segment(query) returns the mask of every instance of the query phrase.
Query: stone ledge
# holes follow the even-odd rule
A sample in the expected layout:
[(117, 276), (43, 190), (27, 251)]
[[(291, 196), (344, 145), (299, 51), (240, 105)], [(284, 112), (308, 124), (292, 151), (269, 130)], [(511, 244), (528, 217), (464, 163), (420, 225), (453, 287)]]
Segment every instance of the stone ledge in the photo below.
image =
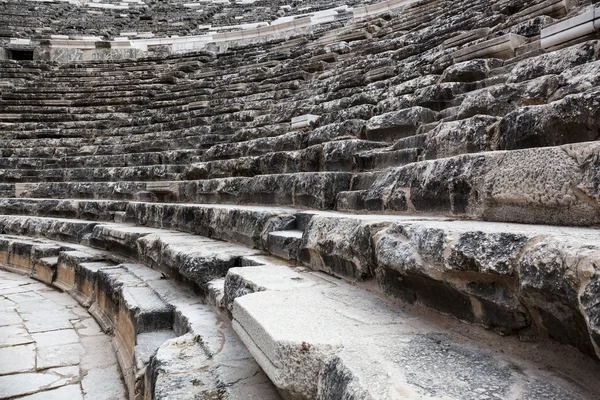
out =
[[(242, 277), (233, 270), (225, 285), (226, 293), (239, 293), (233, 304), (233, 327), (270, 378), (286, 397), (304, 399), (337, 399), (341, 398), (388, 399), (391, 391), (413, 399), (423, 396), (458, 398), (478, 398), (483, 395), (507, 396), (514, 384), (520, 392), (533, 399), (549, 396), (562, 399), (587, 398), (594, 395), (584, 385), (580, 386), (551, 374), (545, 368), (500, 353), (493, 348), (469, 343), (458, 335), (430, 325), (382, 301), (377, 296), (339, 282), (329, 282), (314, 276), (300, 275), (306, 280), (315, 282), (315, 287), (290, 286), (278, 287), (265, 283), (265, 276), (281, 278), (282, 283), (289, 277), (288, 273), (282, 274), (278, 267), (263, 267), (264, 271), (245, 269)], [(260, 288), (262, 291), (247, 294), (249, 288)], [(514, 370), (525, 371), (526, 381)]]
[[(199, 303), (199, 298), (162, 274), (143, 265), (124, 262), (123, 258), (108, 252), (99, 253), (95, 250), (76, 244), (63, 244), (44, 239), (0, 235), (0, 243), (12, 243), (0, 252), (2, 267), (25, 273), (31, 272), (50, 248), (60, 250), (58, 263), (71, 270), (71, 279), (52, 280), (48, 283), (67, 291), (97, 319), (105, 331), (114, 333), (114, 342), (130, 399), (163, 400), (171, 399), (174, 393), (185, 394), (194, 393), (199, 396), (214, 396), (217, 392), (221, 398), (243, 398), (247, 396), (268, 400), (280, 400), (279, 395), (228, 325), (209, 307)], [(60, 258), (72, 260), (67, 266)], [(186, 352), (186, 357), (181, 357), (180, 351)], [(201, 379), (203, 386), (194, 384)]]
[(527, 42), (527, 38), (512, 33), (499, 37), (466, 47), (453, 53), (454, 62), (457, 63), (482, 58), (490, 58), (509, 59), (515, 56), (515, 50), (519, 47)]
[[(598, 273), (592, 265), (600, 258), (600, 251), (595, 244), (600, 238), (594, 229), (550, 227), (468, 221), (453, 221), (448, 219), (381, 215), (356, 215), (331, 212), (305, 211), (293, 215), (296, 230), (281, 237), (294, 237), (295, 250), (286, 253), (293, 262), (297, 251), (297, 261), (315, 270), (319, 270), (354, 281), (376, 280), (384, 292), (393, 297), (398, 297), (409, 303), (415, 302), (470, 323), (484, 326), (505, 334), (515, 334), (533, 341), (547, 335), (561, 342), (569, 344), (594, 357), (597, 336), (600, 328), (595, 322), (598, 311), (593, 301), (598, 295), (594, 280)], [(147, 227), (95, 223), (92, 233), (86, 237), (93, 245), (139, 260), (156, 269), (190, 284), (200, 293), (206, 296), (211, 295), (210, 281), (223, 276), (231, 268), (246, 265), (264, 265), (265, 261), (249, 262), (262, 252), (204, 237)], [(55, 229), (70, 230), (71, 223), (49, 218), (14, 216), (2, 216), (0, 222), (3, 232), (53, 237)], [(56, 277), (63, 287), (73, 286), (73, 275), (63, 257), (59, 255)], [(539, 263), (552, 255), (566, 261), (561, 264)], [(558, 273), (563, 286), (552, 289), (550, 282)], [(93, 258), (84, 261), (99, 261)]]
[(571, 18), (566, 19), (542, 29), (541, 34), (541, 46), (546, 50), (556, 50), (570, 45), (579, 41), (583, 41), (589, 38), (600, 30), (600, 8), (596, 8), (584, 13)]
[(543, 223), (557, 225), (595, 226), (600, 224), (599, 195), (597, 184), (598, 164), (600, 160), (598, 142), (588, 142), (562, 146), (508, 151), (484, 152), (428, 161), (418, 162), (384, 171), (368, 190), (343, 192), (337, 195), (337, 209), (346, 212), (370, 211), (414, 215), (442, 215), (496, 221), (527, 223)]

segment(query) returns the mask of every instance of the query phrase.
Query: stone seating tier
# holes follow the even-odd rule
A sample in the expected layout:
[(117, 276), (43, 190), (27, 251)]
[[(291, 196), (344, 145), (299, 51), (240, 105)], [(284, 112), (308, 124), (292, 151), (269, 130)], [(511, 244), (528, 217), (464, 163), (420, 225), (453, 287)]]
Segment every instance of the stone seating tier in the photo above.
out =
[[(315, 270), (335, 265), (333, 273), (363, 279), (374, 268), (346, 252), (349, 242), (368, 244), (362, 236), (373, 236), (377, 251), (378, 279), (387, 291), (398, 278), (387, 279), (390, 274), (406, 273), (404, 280), (431, 284), (440, 278), (402, 270), (389, 264), (397, 258), (392, 241), (404, 234), (421, 256), (437, 258), (432, 252), (449, 253), (445, 262), (456, 266), (453, 293), (445, 286), (443, 307), (451, 293), (465, 306), (459, 318), (472, 318), (470, 297), (476, 300), (479, 322), (499, 330), (519, 329), (531, 341), (533, 331), (519, 327), (532, 323), (527, 310), (534, 310), (553, 336), (556, 319), (547, 320), (547, 306), (561, 308), (569, 328), (560, 339), (589, 341), (576, 324), (578, 308), (556, 292), (545, 292), (551, 303), (541, 303), (536, 270), (545, 251), (581, 252), (577, 247), (567, 249), (558, 244), (568, 240), (586, 248), (586, 256), (593, 257), (589, 241), (597, 241), (592, 232), (570, 228), (549, 232), (547, 228), (462, 224), (451, 221), (402, 218), (395, 219), (265, 208), (230, 208), (221, 206), (204, 208), (205, 214), (192, 225), (202, 230), (213, 226), (215, 237), (246, 242), (250, 247), (166, 229), (126, 224), (37, 217), (1, 216), (0, 255), (5, 266), (67, 291), (93, 314), (105, 330), (113, 331), (116, 351), (131, 398), (166, 399), (174, 393), (218, 394), (222, 398), (255, 395), (265, 399), (279, 399), (269, 379), (284, 396), (331, 399), (350, 394), (379, 398), (398, 384), (395, 373), (408, 373), (411, 378), (402, 384), (403, 393), (459, 396), (513, 391), (514, 384), (531, 398), (593, 398), (596, 383), (593, 379), (598, 367), (571, 352), (549, 343), (549, 353), (522, 343), (503, 355), (484, 336), (476, 340), (448, 320), (442, 328), (414, 309), (402, 310), (360, 287), (347, 285), (324, 274), (287, 266), (286, 262), (262, 254), (284, 250), (279, 241), (268, 240), (283, 228), (304, 231), (303, 235), (279, 234), (296, 240), (283, 244), (297, 247), (297, 258)], [(473, 254), (473, 234), (492, 242), (511, 241), (514, 255), (529, 242), (537, 244), (519, 256), (522, 301), (532, 301), (532, 307), (522, 308), (505, 294), (501, 303), (496, 303), (483, 286), (504, 290), (503, 274), (511, 275), (510, 269), (486, 269), (510, 265), (497, 262), (512, 257), (504, 253)], [(419, 243), (440, 234), (457, 236), (451, 252), (435, 247), (423, 248)], [(432, 387), (429, 373), (414, 373), (443, 367), (468, 371), (464, 379), (452, 373)], [(280, 322), (292, 310), (296, 316), (308, 313), (303, 323), (283, 326)], [(477, 274), (499, 277), (496, 284), (473, 282)], [(431, 306), (436, 298), (421, 295), (411, 300)], [(573, 288), (585, 308), (589, 301), (587, 292)], [(462, 270), (471, 282), (463, 288), (458, 280)], [(326, 265), (317, 256), (325, 251), (331, 256)], [(477, 262), (478, 272), (460, 267)], [(146, 225), (161, 223), (147, 214)], [(131, 215), (138, 215), (140, 205), (132, 204)], [(506, 315), (499, 319), (497, 307), (506, 308)], [(536, 351), (536, 361), (529, 360), (530, 351)], [(332, 239), (335, 251), (325, 250)], [(527, 380), (513, 371), (526, 371)], [(566, 280), (565, 285), (577, 285), (577, 280)], [(348, 236), (335, 233), (342, 230), (353, 233)], [(402, 297), (415, 295), (411, 293), (394, 293)], [(204, 304), (189, 289), (199, 293)], [(222, 224), (214, 224), (218, 214)], [(382, 367), (388, 374), (378, 374)], [(269, 378), (258, 368), (257, 361)]]
[[(283, 38), (218, 42), (194, 53), (136, 60), (49, 63), (39, 61), (0, 61), (0, 256), (9, 267), (70, 291), (112, 331), (131, 398), (167, 398), (167, 391), (215, 391), (223, 398), (276, 398), (274, 387), (287, 399), (390, 399), (392, 387), (406, 397), (596, 398), (599, 346), (598, 226), (600, 226), (600, 42), (594, 25), (597, 4), (587, 1), (488, 0), (419, 2), (361, 19), (340, 20), (293, 33), (287, 43)], [(187, 349), (205, 372), (196, 374), (203, 384), (190, 387), (189, 365), (175, 356)], [(235, 18), (248, 5), (218, 4), (215, 20)], [(218, 336), (230, 349), (238, 348), (244, 367), (229, 371), (230, 359), (238, 350), (218, 353)], [(274, 8), (284, 4), (259, 1), (249, 6)], [(586, 25), (580, 37), (570, 27)]]

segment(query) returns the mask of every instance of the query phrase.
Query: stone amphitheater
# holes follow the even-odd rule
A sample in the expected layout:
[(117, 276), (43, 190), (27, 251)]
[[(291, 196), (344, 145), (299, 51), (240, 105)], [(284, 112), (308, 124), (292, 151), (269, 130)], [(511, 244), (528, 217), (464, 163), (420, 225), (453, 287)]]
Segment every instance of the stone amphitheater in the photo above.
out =
[(196, 399), (278, 400), (507, 399), (600, 399), (600, 31), (599, 0), (394, 0), (369, 2), (356, 0), (91, 0), (0, 0), (0, 268), (0, 399), (173, 400)]

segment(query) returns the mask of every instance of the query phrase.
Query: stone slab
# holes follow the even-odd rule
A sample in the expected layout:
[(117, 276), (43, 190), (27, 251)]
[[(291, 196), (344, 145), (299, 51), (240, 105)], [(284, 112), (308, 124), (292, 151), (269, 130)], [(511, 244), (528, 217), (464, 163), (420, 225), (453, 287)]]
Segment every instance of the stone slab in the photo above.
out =
[(0, 348), (0, 358), (2, 361), (0, 364), (0, 375), (3, 375), (22, 372), (34, 371), (36, 367), (35, 356), (36, 347), (32, 344), (25, 344), (23, 345), (19, 345), (8, 347)]
[[(352, 398), (387, 399), (402, 397), (415, 398), (479, 398), (517, 391), (531, 394), (531, 398), (542, 399), (544, 394), (535, 395), (539, 384), (545, 385), (545, 393), (560, 399), (577, 398), (586, 399), (593, 395), (585, 387), (574, 385), (554, 374), (551, 379), (547, 371), (540, 372), (536, 365), (521, 360), (506, 358), (490, 349), (472, 345), (454, 334), (428, 328), (407, 314), (389, 306), (373, 295), (343, 287), (330, 289), (312, 288), (287, 292), (269, 291), (250, 294), (236, 299), (233, 309), (234, 328), (274, 383), (290, 397), (307, 398)], [(519, 371), (527, 371), (525, 380)]]

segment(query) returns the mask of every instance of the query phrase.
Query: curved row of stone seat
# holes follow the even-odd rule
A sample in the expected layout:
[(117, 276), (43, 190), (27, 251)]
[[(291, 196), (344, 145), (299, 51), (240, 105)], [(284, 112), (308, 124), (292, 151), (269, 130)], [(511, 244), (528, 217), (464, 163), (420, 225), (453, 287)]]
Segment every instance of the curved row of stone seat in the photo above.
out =
[[(42, 38), (57, 34), (62, 35), (80, 36), (82, 32), (107, 38), (120, 37), (137, 37), (158, 36), (198, 35), (210, 29), (234, 30), (242, 28), (246, 25), (266, 24), (279, 18), (283, 21), (311, 14), (319, 11), (332, 9), (338, 6), (349, 6), (361, 4), (356, 0), (342, 2), (303, 2), (301, 7), (290, 1), (273, 2), (259, 1), (230, 3), (221, 1), (193, 2), (170, 1), (166, 3), (140, 2), (84, 2), (80, 3), (66, 2), (42, 2), (33, 10), (26, 1), (15, 1), (1, 4), (4, 27), (3, 36), (36, 37)], [(43, 15), (51, 21), (43, 25), (38, 15)]]
[(200, 160), (204, 150), (200, 149), (188, 149), (184, 150), (180, 150), (134, 153), (98, 156), (94, 155), (86, 156), (66, 156), (58, 158), (44, 158), (15, 157), (14, 154), (9, 157), (0, 157), (0, 169), (31, 169), (54, 168), (75, 168), (98, 167), (114, 167), (137, 166), (160, 164), (188, 164)]
[[(386, 118), (389, 120), (391, 116), (385, 114), (380, 117), (375, 117), (373, 121), (369, 123), (367, 133), (368, 138), (370, 133), (373, 136), (377, 136), (377, 133), (386, 132), (386, 130), (390, 129), (398, 131), (400, 129), (404, 127), (402, 126), (392, 125), (397, 122), (391, 122), (391, 126), (385, 125), (385, 121), (390, 125), (390, 121), (386, 121)], [(592, 92), (589, 94), (585, 94), (579, 95), (574, 100), (570, 98), (564, 99), (569, 101), (569, 106), (573, 107), (573, 106), (578, 104), (578, 100), (580, 104), (579, 107), (585, 108), (589, 107), (589, 103), (594, 101), (593, 94), (596, 92)], [(435, 138), (432, 140), (434, 149), (431, 151), (426, 151), (426, 156), (431, 157), (432, 153), (435, 156), (441, 156), (448, 155), (448, 153), (439, 153), (435, 148), (436, 146), (439, 147), (439, 138)], [(385, 154), (388, 152), (375, 152), (375, 156), (378, 156), (390, 158), (391, 157), (395, 162), (395, 157), (397, 150), (403, 150), (400, 145), (395, 146), (401, 148), (397, 149), (392, 149), (392, 154)], [(515, 131), (515, 126), (510, 125), (510, 117), (518, 120), (518, 113), (516, 117), (509, 114), (506, 118), (509, 120), (509, 123), (504, 124), (505, 130), (504, 134), (508, 129), (508, 133)], [(380, 167), (379, 168), (387, 166), (387, 165), (375, 162), (375, 163), (370, 159), (374, 156), (371, 154), (367, 154), (367, 159), (363, 164)], [(466, 147), (471, 149), (466, 149), (472, 151), (473, 149), (478, 150), (478, 149), (474, 147), (480, 139), (474, 137), (474, 146), (467, 143)], [(589, 132), (594, 135), (594, 131), (593, 127), (589, 128), (583, 127)], [(530, 142), (530, 138), (521, 139), (521, 143), (526, 143)], [(450, 151), (457, 152), (463, 152), (465, 149), (457, 149), (455, 148)], [(541, 142), (544, 145), (553, 144), (549, 141), (545, 140)], [(427, 136), (431, 137), (433, 133), (440, 133), (434, 129), (433, 132)], [(499, 142), (502, 143), (507, 141), (505, 140), (495, 140), (495, 142)], [(487, 121), (493, 124), (495, 121), (492, 119), (488, 119)], [(409, 149), (412, 151), (414, 144), (411, 143)], [(529, 143), (529, 145), (539, 145), (536, 143)], [(442, 143), (447, 147), (449, 143)], [(412, 114), (404, 112), (406, 115), (413, 115)], [(561, 105), (554, 107), (560, 109)], [(481, 118), (476, 121), (481, 123)], [(470, 115), (468, 110), (466, 115)], [(449, 134), (445, 132), (446, 137)], [(583, 139), (587, 137), (584, 134)], [(577, 141), (582, 139), (576, 138)], [(381, 125), (382, 121), (384, 124), (383, 126)], [(587, 138), (593, 138), (595, 136), (590, 137)], [(421, 140), (425, 140), (422, 137)], [(409, 125), (409, 130), (411, 129)], [(402, 112), (399, 113), (402, 114)], [(444, 124), (444, 122), (441, 123)]]
[[(128, 245), (135, 244), (135, 238), (144, 237), (154, 246), (176, 235), (178, 244), (185, 242), (187, 246), (179, 247), (179, 256), (174, 256), (172, 246), (165, 245), (163, 261), (151, 258), (158, 254), (155, 247), (144, 258), (155, 267), (166, 264), (167, 252), (174, 257), (185, 257), (194, 265), (195, 277), (200, 285), (199, 265), (208, 272), (205, 277), (224, 275), (229, 267), (224, 255), (229, 252), (231, 261), (247, 256), (252, 264), (260, 264), (251, 257), (252, 251), (206, 238), (180, 234), (161, 230), (151, 230), (121, 225), (102, 225), (83, 221), (38, 219), (21, 222), (4, 220), (0, 242), (1, 263), (14, 271), (25, 273), (68, 292), (91, 312), (105, 331), (114, 334), (114, 342), (118, 358), (131, 399), (165, 399), (192, 394), (205, 397), (280, 399), (278, 393), (229, 326), (229, 321), (220, 317), (218, 311), (202, 302), (201, 298), (169, 276), (180, 274), (175, 271), (160, 272), (119, 254), (119, 250), (126, 255), (138, 257)], [(72, 240), (74, 244), (30, 237), (39, 236)], [(96, 247), (110, 247), (110, 251), (99, 250), (77, 243), (90, 241)], [(205, 259), (196, 251), (201, 247), (205, 250)], [(9, 235), (9, 231), (30, 236)], [(182, 263), (179, 258), (173, 265)], [(219, 261), (213, 259), (218, 254)]]
[[(6, 199), (0, 205), (3, 213), (126, 221), (153, 228), (172, 229), (240, 243), (346, 279), (362, 281), (376, 278), (384, 292), (409, 302), (416, 302), (471, 323), (480, 324), (506, 334), (518, 334), (531, 339), (545, 334), (593, 356), (595, 335), (599, 328), (594, 321), (598, 310), (594, 303), (596, 271), (594, 265), (599, 254), (595, 243), (599, 233), (593, 229), (501, 224), (469, 221), (455, 221), (442, 218), (360, 215), (259, 207), (100, 201)], [(7, 217), (3, 220), (8, 233), (22, 233), (30, 229), (29, 217)], [(120, 236), (108, 244), (115, 251), (127, 241), (129, 248), (138, 237), (135, 232), (145, 232), (143, 228), (133, 230), (128, 240)], [(554, 278), (560, 272), (561, 287), (552, 289)], [(557, 259), (555, 263), (544, 261), (551, 255)], [(562, 293), (580, 294), (565, 297)]]
[[(208, 160), (222, 158), (224, 153), (229, 158), (245, 156), (250, 149), (266, 145), (259, 154), (267, 154), (267, 162), (277, 157), (272, 151), (293, 151), (305, 148), (300, 154), (322, 154), (321, 158), (326, 160), (329, 152), (344, 153), (334, 155), (340, 161), (331, 166), (321, 162), (321, 170), (335, 170), (380, 169), (399, 164), (398, 155), (413, 155), (406, 162), (415, 162), (422, 151), (424, 158), (435, 158), (470, 152), (553, 145), (595, 139), (597, 135), (594, 114), (597, 89), (580, 95), (569, 96), (546, 109), (520, 110), (502, 120), (476, 116), (460, 122), (441, 123), (429, 132), (419, 135), (417, 144), (411, 139), (398, 141), (391, 149), (373, 150), (386, 146), (382, 143), (354, 140), (343, 142), (326, 143), (322, 149), (306, 147), (310, 142), (311, 134), (296, 133), (271, 139), (257, 139), (246, 142), (218, 145), (210, 149), (205, 155)], [(106, 179), (135, 180), (139, 174), (144, 174), (145, 167), (137, 167), (134, 175), (126, 168), (118, 175), (119, 168), (113, 169), (109, 175), (102, 168), (91, 174), (86, 170), (47, 170), (40, 173), (38, 177), (45, 178), (55, 176), (57, 181), (72, 179), (77, 180), (77, 176), (104, 175)], [(268, 173), (269, 168), (262, 169), (243, 165), (247, 160), (243, 159), (235, 162), (223, 163), (210, 162), (195, 166), (192, 170), (214, 169), (221, 170), (216, 176), (227, 176), (226, 169), (236, 169), (236, 164), (248, 170), (255, 170), (254, 174)], [(18, 179), (35, 181), (37, 173), (33, 171), (6, 170), (3, 180)], [(365, 137), (382, 139), (379, 132), (385, 132), (390, 127), (369, 121)], [(577, 107), (581, 111), (592, 110), (586, 114), (571, 114), (571, 120), (562, 117), (559, 124), (554, 123), (556, 113), (564, 113)], [(413, 113), (400, 112), (395, 124), (414, 120)], [(579, 124), (581, 128), (576, 136), (567, 134), (574, 124)], [(523, 132), (524, 127), (533, 124), (538, 126), (529, 132)], [(405, 129), (415, 131), (415, 123), (411, 122)], [(458, 132), (467, 130), (467, 138), (457, 136)], [(152, 180), (153, 175), (158, 169), (152, 168), (147, 180)], [(111, 158), (106, 157), (103, 163), (110, 167)], [(308, 140), (305, 145), (292, 138), (303, 140), (305, 136)], [(396, 133), (403, 127), (396, 125), (392, 128)], [(36, 161), (23, 160), (27, 164), (37, 165)], [(218, 164), (230, 164), (225, 170)], [(294, 154), (287, 154), (292, 160)], [(173, 165), (174, 170), (182, 172)], [(253, 158), (254, 163), (261, 161)], [(59, 164), (57, 168), (65, 167)]]
[[(562, 146), (506, 151), (486, 152), (412, 163), (377, 173), (337, 172), (298, 172), (258, 175), (246, 177), (216, 178), (184, 181), (99, 183), (79, 182), (17, 184), (15, 196), (20, 197), (78, 199), (109, 199), (170, 201), (194, 203), (247, 204), (264, 204), (339, 210), (349, 212), (361, 211), (395, 213), (411, 215), (442, 215), (483, 220), (562, 225), (595, 226), (600, 223), (598, 188), (599, 147), (596, 141)], [(311, 165), (310, 159), (283, 152), (276, 158), (265, 158), (263, 162), (277, 162), (291, 169)], [(346, 158), (336, 159), (334, 153), (329, 160), (338, 170)], [(193, 174), (209, 174), (206, 170), (191, 169), (189, 178), (196, 178)], [(248, 171), (252, 171), (252, 164), (248, 164)]]
[[(158, 399), (162, 388), (190, 390), (192, 378), (158, 368), (168, 362), (174, 368), (179, 359), (160, 359), (176, 343), (202, 340), (205, 347), (191, 354), (215, 354), (208, 370), (227, 380), (218, 350), (220, 341), (213, 342), (214, 317), (190, 295), (186, 295), (163, 274), (191, 283), (204, 295), (231, 309), (235, 331), (276, 386), (287, 395), (331, 399), (350, 394), (380, 398), (398, 383), (394, 373), (410, 374), (402, 386), (403, 393), (456, 396), (479, 393), (485, 382), (494, 386), (489, 393), (508, 392), (514, 383), (531, 398), (594, 398), (593, 372), (597, 367), (550, 343), (536, 347), (537, 360), (550, 361), (544, 348), (561, 355), (562, 368), (571, 367), (570, 382), (559, 378), (543, 366), (512, 356), (502, 356), (490, 348), (417, 318), (376, 296), (320, 274), (293, 271), (279, 263), (259, 256), (260, 251), (167, 229), (207, 231), (217, 238), (241, 241), (321, 271), (352, 280), (376, 279), (387, 294), (446, 313), (466, 322), (483, 325), (505, 334), (517, 333), (525, 340), (539, 340), (547, 335), (597, 358), (593, 344), (598, 335), (596, 295), (597, 285), (598, 232), (586, 229), (466, 222), (453, 220), (311, 212), (247, 207), (168, 205), (134, 203), (127, 205), (127, 214), (138, 226), (25, 216), (0, 216), (4, 263), (29, 270), (39, 279), (50, 276), (57, 286), (71, 290), (106, 327), (113, 327), (130, 392), (138, 395), (152, 387)], [(88, 243), (111, 252), (43, 243), (38, 245), (27, 239), (7, 235), (25, 235)], [(214, 375), (201, 388), (248, 394), (248, 386), (215, 386)], [(432, 385), (429, 373), (415, 374), (415, 370), (434, 369), (448, 372), (448, 380)], [(129, 257), (153, 268), (124, 262), (117, 254)], [(457, 379), (453, 368), (470, 371), (467, 377)], [(516, 367), (525, 372), (526, 380), (511, 372)], [(533, 349), (520, 345), (520, 357)], [(164, 340), (191, 332), (168, 343)], [(150, 358), (144, 379), (142, 369)], [(307, 318), (284, 318), (291, 314)], [(554, 286), (559, 273), (561, 286)]]

